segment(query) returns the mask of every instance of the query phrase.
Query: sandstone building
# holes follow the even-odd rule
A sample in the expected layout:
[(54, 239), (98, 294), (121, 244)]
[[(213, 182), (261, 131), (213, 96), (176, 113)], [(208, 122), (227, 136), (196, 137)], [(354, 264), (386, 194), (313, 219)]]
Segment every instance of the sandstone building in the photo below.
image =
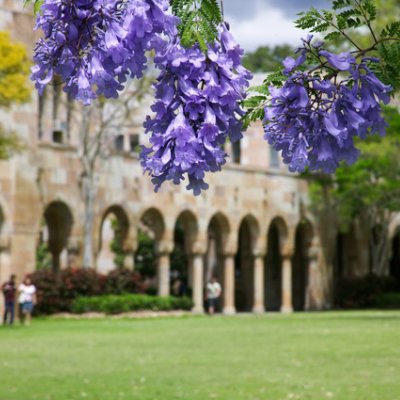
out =
[[(112, 154), (101, 166), (96, 177), (97, 187), (93, 236), (93, 251), (97, 266), (102, 270), (108, 269), (103, 224), (112, 213), (124, 228), (124, 248), (127, 266), (132, 267), (137, 244), (138, 227), (144, 223), (154, 234), (158, 264), (158, 293), (163, 296), (170, 293), (170, 255), (175, 245), (177, 223), (183, 230), (189, 282), (193, 290), (194, 311), (201, 312), (203, 308), (203, 289), (205, 280), (212, 269), (223, 285), (223, 312), (250, 311), (260, 313), (266, 310), (288, 312), (295, 310), (329, 308), (332, 302), (335, 277), (366, 274), (368, 270), (368, 253), (363, 226), (356, 226), (348, 235), (340, 235), (333, 219), (321, 220), (311, 214), (307, 181), (288, 172), (277, 155), (264, 140), (261, 124), (255, 124), (246, 132), (240, 148), (232, 148), (230, 161), (221, 172), (208, 176), (209, 190), (195, 198), (183, 186), (166, 185), (156, 194), (151, 183), (142, 173), (135, 148), (145, 140), (141, 123), (147, 111), (144, 107), (127, 130), (116, 136)], [(35, 252), (45, 225), (46, 237), (55, 268), (82, 264), (83, 222), (84, 211), (81, 190), (82, 169), (78, 148), (78, 133), (68, 125), (68, 111), (58, 109), (59, 90), (55, 87), (49, 90), (45, 99), (40, 100), (34, 90), (31, 103), (0, 111), (0, 121), (5, 127), (18, 133), (26, 148), (22, 153), (0, 163), (0, 195), (1, 217), (0, 254), (0, 282), (5, 281), (10, 273), (16, 273), (19, 279), (35, 269)], [(31, 14), (15, 0), (0, 0), (0, 30), (9, 30), (14, 39), (24, 42), (32, 52), (34, 23)], [(400, 220), (392, 223), (391, 234), (399, 248), (400, 242), (396, 233)]]

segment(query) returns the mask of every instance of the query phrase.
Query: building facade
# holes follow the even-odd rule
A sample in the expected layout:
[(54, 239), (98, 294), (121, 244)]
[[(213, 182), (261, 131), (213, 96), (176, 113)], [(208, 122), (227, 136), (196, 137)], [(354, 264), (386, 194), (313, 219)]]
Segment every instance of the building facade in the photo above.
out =
[[(339, 267), (341, 275), (361, 275), (368, 272), (368, 253), (361, 244), (365, 242), (363, 227), (355, 227), (351, 238), (339, 238), (335, 218), (317, 218), (311, 214), (307, 181), (289, 172), (264, 139), (261, 124), (255, 124), (245, 133), (240, 149), (236, 146), (230, 149), (230, 161), (221, 172), (207, 176), (210, 189), (196, 198), (183, 186), (166, 185), (156, 194), (148, 177), (143, 175), (136, 151), (137, 145), (146, 141), (141, 124), (148, 109), (145, 105), (134, 115), (131, 125), (115, 137), (112, 154), (100, 163), (96, 177), (96, 194), (92, 243), (95, 266), (102, 271), (109, 269), (104, 225), (109, 215), (113, 215), (123, 228), (123, 245), (126, 266), (134, 269), (134, 254), (137, 249), (139, 228), (144, 225), (153, 235), (157, 260), (157, 294), (164, 296), (170, 294), (170, 256), (177, 242), (176, 228), (183, 230), (189, 284), (192, 289), (195, 312), (203, 312), (203, 287), (210, 274), (216, 274), (222, 285), (222, 311), (228, 314), (241, 311), (261, 313), (267, 310), (289, 312), (295, 310), (322, 309), (331, 307), (335, 276)], [(0, 111), (0, 120), (5, 128), (17, 132), (25, 147), (24, 151), (6, 161), (0, 161), (0, 196), (1, 218), (0, 253), (0, 282), (5, 281), (11, 273), (17, 273), (18, 279), (35, 270), (36, 249), (40, 241), (45, 240), (51, 253), (53, 268), (82, 265), (84, 206), (82, 195), (82, 170), (78, 132), (69, 121), (70, 116), (61, 102), (59, 88), (49, 88), (45, 98), (40, 99), (33, 90), (31, 103)], [(0, 0), (0, 30), (8, 30), (14, 39), (24, 42), (31, 53), (35, 38), (32, 34), (34, 25), (31, 13), (14, 0)], [(395, 236), (397, 225), (394, 221), (391, 233)], [(338, 242), (342, 253), (338, 256)]]

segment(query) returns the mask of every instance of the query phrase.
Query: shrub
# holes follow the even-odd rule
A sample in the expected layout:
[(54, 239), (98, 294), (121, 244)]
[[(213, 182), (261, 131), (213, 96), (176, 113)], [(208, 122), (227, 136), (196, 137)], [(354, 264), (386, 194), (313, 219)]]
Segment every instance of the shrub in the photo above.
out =
[(32, 281), (37, 288), (38, 298), (38, 303), (35, 309), (35, 314), (50, 314), (58, 312), (67, 312), (71, 311), (71, 304), (77, 297), (84, 296), (94, 296), (104, 294), (139, 293), (144, 293), (146, 289), (138, 273), (125, 269), (119, 269), (111, 272), (107, 275), (102, 275), (91, 269), (87, 269), (70, 268), (61, 271), (41, 270), (34, 272), (31, 276)]
[(193, 305), (192, 299), (185, 297), (160, 297), (145, 295), (126, 294), (124, 295), (109, 295), (89, 297), (80, 297), (74, 300), (72, 307), (72, 312), (76, 313), (93, 312), (102, 312), (108, 314), (116, 314), (126, 312), (149, 310), (154, 311), (186, 310), (190, 310)]
[(393, 278), (387, 277), (379, 277), (375, 275), (369, 275), (364, 277), (352, 279), (343, 279), (338, 282), (335, 297), (335, 304), (342, 308), (367, 308), (376, 306), (376, 301), (379, 296), (386, 293), (399, 291), (398, 283)]
[(35, 308), (35, 313), (44, 314), (49, 314), (61, 311), (66, 311), (67, 308), (65, 299), (62, 299), (60, 295), (60, 290), (62, 286), (61, 278), (59, 274), (56, 274), (50, 270), (40, 270), (30, 275), (33, 283), (37, 289), (38, 304)]
[(104, 289), (104, 293), (109, 294), (137, 293), (145, 293), (147, 287), (143, 282), (140, 274), (134, 271), (130, 270), (126, 268), (120, 268), (110, 271), (105, 280)]
[(396, 309), (400, 308), (400, 293), (398, 292), (396, 293), (385, 293), (378, 295), (376, 299), (375, 300), (374, 305), (376, 308), (389, 309)]

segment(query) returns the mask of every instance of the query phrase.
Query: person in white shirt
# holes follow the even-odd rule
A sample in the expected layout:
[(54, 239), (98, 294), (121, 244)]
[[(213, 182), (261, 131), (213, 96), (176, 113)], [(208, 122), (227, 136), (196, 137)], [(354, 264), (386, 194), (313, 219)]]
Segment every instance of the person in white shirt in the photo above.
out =
[(214, 314), (217, 303), (222, 291), (221, 286), (218, 282), (215, 276), (212, 276), (206, 287), (206, 296), (207, 300), (208, 312), (211, 316), (212, 315)]
[(24, 323), (29, 326), (31, 322), (31, 317), (34, 306), (36, 303), (36, 288), (32, 283), (30, 278), (26, 277), (24, 281), (20, 284), (18, 289), (19, 293), (19, 302), (22, 303), (22, 312), (24, 319)]

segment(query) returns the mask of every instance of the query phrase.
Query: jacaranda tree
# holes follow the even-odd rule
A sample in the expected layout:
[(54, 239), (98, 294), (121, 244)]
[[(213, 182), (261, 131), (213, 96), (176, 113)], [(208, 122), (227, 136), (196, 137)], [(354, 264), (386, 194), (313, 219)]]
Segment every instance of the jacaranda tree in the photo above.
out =
[[(208, 187), (204, 180), (206, 172), (219, 171), (227, 158), (222, 146), (227, 139), (234, 141), (241, 139), (241, 131), (251, 121), (262, 118), (265, 129), (265, 137), (274, 148), (282, 153), (283, 159), (291, 171), (316, 170), (334, 172), (342, 160), (351, 165), (357, 158), (359, 152), (355, 145), (355, 138), (363, 139), (372, 134), (384, 135), (386, 124), (382, 114), (381, 103), (388, 103), (400, 86), (400, 22), (395, 21), (378, 30), (374, 25), (378, 11), (374, 0), (333, 0), (331, 10), (310, 10), (302, 14), (295, 25), (312, 33), (304, 38), (296, 56), (286, 58), (280, 71), (268, 76), (263, 85), (245, 100), (251, 75), (242, 65), (243, 50), (235, 42), (223, 17), (223, 3), (215, 0), (27, 0), (34, 3), (37, 14), (37, 29), (43, 30), (43, 38), (36, 44), (32, 77), (40, 91), (57, 76), (61, 78), (65, 91), (88, 106), (97, 96), (118, 97), (128, 79), (141, 77), (147, 65), (149, 52), (153, 53), (155, 65), (160, 71), (155, 88), (155, 101), (152, 107), (153, 115), (148, 117), (145, 123), (146, 132), (150, 134), (150, 147), (143, 148), (141, 157), (144, 170), (150, 174), (157, 190), (166, 179), (178, 184), (187, 176), (189, 185), (196, 195)], [(370, 38), (367, 45), (358, 42), (351, 33), (356, 29), (367, 30)], [(338, 54), (331, 51), (331, 44), (339, 39), (343, 39), (346, 50)]]

